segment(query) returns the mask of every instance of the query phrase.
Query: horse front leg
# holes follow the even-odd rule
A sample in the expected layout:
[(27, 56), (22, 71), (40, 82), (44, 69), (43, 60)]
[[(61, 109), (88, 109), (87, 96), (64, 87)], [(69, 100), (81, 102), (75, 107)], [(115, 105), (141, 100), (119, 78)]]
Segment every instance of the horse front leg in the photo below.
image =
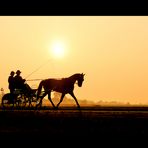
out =
[(77, 105), (78, 109), (80, 109), (80, 106), (78, 102), (76, 97), (75, 96), (73, 92), (70, 93), (70, 94), (74, 99)]
[(57, 110), (58, 108), (58, 107), (63, 100), (63, 99), (65, 95), (66, 94), (62, 93), (61, 98), (59, 102), (56, 107)]

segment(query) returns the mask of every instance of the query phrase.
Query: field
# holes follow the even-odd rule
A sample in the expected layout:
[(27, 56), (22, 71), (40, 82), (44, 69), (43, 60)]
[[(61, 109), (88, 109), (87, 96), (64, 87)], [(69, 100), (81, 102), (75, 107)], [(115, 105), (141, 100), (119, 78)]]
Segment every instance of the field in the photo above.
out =
[(0, 133), (3, 138), (10, 138), (15, 137), (15, 140), (24, 137), (33, 141), (42, 138), (47, 140), (54, 137), (60, 139), (70, 138), (74, 140), (73, 137), (77, 138), (77, 140), (83, 138), (90, 139), (93, 137), (100, 139), (101, 138), (117, 138), (121, 137), (123, 139), (129, 139), (135, 137), (135, 138), (148, 137), (148, 107), (82, 107), (81, 110), (77, 110), (77, 108), (67, 107), (62, 107), (58, 110), (54, 110), (50, 107), (46, 107), (39, 110), (31, 109), (0, 110)]

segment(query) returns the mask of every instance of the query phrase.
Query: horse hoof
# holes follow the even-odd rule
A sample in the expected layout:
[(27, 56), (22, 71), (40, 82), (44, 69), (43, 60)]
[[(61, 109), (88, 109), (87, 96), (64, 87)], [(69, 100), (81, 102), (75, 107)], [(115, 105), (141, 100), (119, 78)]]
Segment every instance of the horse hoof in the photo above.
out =
[(58, 107), (54, 107), (55, 110), (58, 110)]
[(81, 110), (80, 106), (78, 106), (78, 110)]

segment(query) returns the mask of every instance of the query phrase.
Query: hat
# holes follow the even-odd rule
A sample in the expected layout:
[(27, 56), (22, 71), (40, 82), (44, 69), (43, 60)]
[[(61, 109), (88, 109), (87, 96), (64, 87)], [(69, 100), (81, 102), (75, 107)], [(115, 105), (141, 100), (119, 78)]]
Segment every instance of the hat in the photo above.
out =
[(17, 69), (16, 74), (20, 74), (21, 72), (22, 71), (18, 70)]

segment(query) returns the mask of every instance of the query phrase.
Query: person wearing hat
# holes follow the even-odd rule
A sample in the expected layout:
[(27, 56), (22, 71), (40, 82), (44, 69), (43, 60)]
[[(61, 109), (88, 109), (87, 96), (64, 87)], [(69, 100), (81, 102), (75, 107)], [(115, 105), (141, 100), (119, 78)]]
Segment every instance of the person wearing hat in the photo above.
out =
[(15, 82), (15, 88), (20, 89), (26, 94), (31, 93), (32, 93), (32, 91), (31, 87), (27, 84), (23, 83), (27, 80), (24, 79), (20, 76), (21, 72), (22, 71), (18, 70), (16, 71)]
[(22, 89), (25, 81), (27, 81), (20, 76), (21, 72), (22, 71), (18, 70), (16, 72), (16, 76), (14, 78), (15, 84), (15, 88), (20, 89)]
[(13, 71), (11, 71), (9, 78), (8, 76), (8, 80), (9, 86), (8, 87), (10, 91), (11, 95), (14, 91), (15, 87), (14, 84), (15, 86), (14, 81), (14, 76), (15, 72)]

